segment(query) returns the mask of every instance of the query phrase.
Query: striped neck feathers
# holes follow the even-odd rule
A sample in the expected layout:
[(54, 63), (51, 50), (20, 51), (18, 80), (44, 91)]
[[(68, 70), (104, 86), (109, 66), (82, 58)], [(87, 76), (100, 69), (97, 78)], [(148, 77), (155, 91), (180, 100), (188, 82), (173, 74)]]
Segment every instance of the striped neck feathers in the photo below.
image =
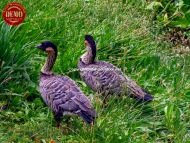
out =
[(49, 75), (53, 73), (51, 71), (56, 60), (57, 56), (57, 51), (48, 51), (47, 54), (48, 52), (48, 56), (46, 60), (46, 61), (41, 70), (41, 72), (45, 74), (49, 74)]
[(96, 47), (92, 47), (88, 46), (87, 47), (86, 46), (87, 50), (81, 57), (82, 62), (86, 64), (90, 64), (94, 63), (96, 55)]

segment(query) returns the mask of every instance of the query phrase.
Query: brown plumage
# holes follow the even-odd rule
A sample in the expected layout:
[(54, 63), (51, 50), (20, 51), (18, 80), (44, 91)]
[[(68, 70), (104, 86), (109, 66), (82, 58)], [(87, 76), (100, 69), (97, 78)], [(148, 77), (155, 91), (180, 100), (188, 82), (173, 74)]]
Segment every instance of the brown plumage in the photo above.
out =
[[(122, 71), (112, 64), (107, 62), (101, 61), (95, 61), (96, 51), (96, 44), (92, 36), (86, 34), (85, 39), (85, 43), (87, 51), (87, 52), (82, 55), (80, 59), (78, 65), (78, 69), (79, 67), (81, 77), (89, 87), (93, 89), (94, 91), (102, 93), (104, 96), (111, 95), (129, 95), (139, 101), (147, 102), (153, 100), (153, 96), (152, 96), (140, 87), (136, 82), (132, 80), (127, 76), (122, 73)], [(129, 90), (130, 94), (128, 92)]]
[(65, 114), (75, 114), (81, 117), (85, 122), (90, 124), (94, 122), (96, 115), (96, 113), (91, 104), (90, 101), (83, 93), (73, 80), (66, 76), (57, 75), (51, 72), (57, 56), (57, 48), (52, 42), (46, 41), (37, 47), (43, 51), (47, 52), (48, 56), (48, 57), (44, 65), (41, 70), (40, 75), (40, 84), (39, 88), (43, 99), (47, 105), (51, 108), (54, 113), (54, 116), (57, 123), (57, 126), (59, 126), (61, 119), (61, 117)]

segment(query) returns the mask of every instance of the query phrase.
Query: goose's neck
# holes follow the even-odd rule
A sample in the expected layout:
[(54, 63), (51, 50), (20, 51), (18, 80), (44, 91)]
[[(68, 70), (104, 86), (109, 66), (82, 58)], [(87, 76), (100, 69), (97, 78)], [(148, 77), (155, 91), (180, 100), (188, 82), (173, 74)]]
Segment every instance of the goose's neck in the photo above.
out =
[(48, 52), (48, 56), (45, 63), (42, 68), (41, 71), (43, 73), (48, 74), (52, 74), (52, 72), (51, 71), (55, 62), (57, 57), (57, 53), (55, 52)]
[(92, 49), (89, 47), (87, 47), (87, 50), (81, 57), (82, 62), (86, 64), (90, 64), (94, 62), (95, 58), (95, 53), (93, 53)]

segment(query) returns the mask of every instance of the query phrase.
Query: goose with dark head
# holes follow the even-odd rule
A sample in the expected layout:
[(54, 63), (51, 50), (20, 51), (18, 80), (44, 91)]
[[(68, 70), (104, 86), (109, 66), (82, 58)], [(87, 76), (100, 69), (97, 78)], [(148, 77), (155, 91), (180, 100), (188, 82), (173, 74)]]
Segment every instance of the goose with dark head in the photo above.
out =
[(45, 41), (43, 42), (39, 45), (36, 47), (38, 48), (42, 50), (42, 51), (46, 51), (47, 53), (49, 47), (49, 50), (55, 52), (56, 55), (57, 53), (57, 46), (53, 43), (50, 41)]
[(46, 52), (48, 55), (48, 57), (44, 65), (41, 70), (41, 73), (45, 74), (49, 75), (47, 74), (52, 74), (52, 73), (51, 71), (56, 60), (57, 56), (57, 51), (58, 53), (56, 45), (49, 41), (44, 41), (46, 42), (43, 42), (39, 45), (36, 47), (38, 48), (44, 52)]
[(87, 85), (95, 91), (98, 92), (102, 93), (105, 97), (106, 98), (111, 95), (129, 95), (129, 96), (134, 98), (138, 101), (143, 102), (148, 102), (153, 100), (153, 96), (152, 96), (142, 88), (134, 81), (127, 76), (123, 74), (123, 72), (118, 68), (112, 64), (104, 61), (95, 61), (96, 53), (96, 44), (93, 37), (90, 35), (86, 35), (85, 38), (85, 45), (87, 50), (81, 57), (79, 61), (78, 66), (80, 73), (81, 78), (84, 80)]
[(49, 41), (45, 41), (40, 44), (40, 45), (36, 47), (47, 53), (47, 58), (45, 63), (41, 70), (40, 79), (39, 89), (43, 99), (48, 106), (52, 109), (58, 128), (59, 127), (61, 120), (62, 116), (65, 114), (75, 114), (79, 116), (87, 123), (91, 124), (95, 121), (96, 114), (95, 110), (94, 110), (90, 101), (84, 94), (76, 84), (73, 80), (66, 76), (57, 75), (52, 72), (52, 69), (54, 64), (56, 60), (58, 50), (57, 49), (56, 45)]
[(86, 64), (89, 64), (94, 63), (96, 55), (96, 44), (92, 36), (90, 35), (85, 35), (85, 41), (84, 42), (86, 46), (86, 50), (88, 50), (81, 56), (81, 60)]

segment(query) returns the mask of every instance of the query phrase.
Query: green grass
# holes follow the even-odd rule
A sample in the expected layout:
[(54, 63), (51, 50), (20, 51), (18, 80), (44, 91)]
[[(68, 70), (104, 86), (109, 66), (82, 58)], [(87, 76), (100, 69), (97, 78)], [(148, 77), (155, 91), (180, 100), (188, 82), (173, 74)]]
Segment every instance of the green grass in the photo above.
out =
[[(2, 106), (8, 103), (8, 110), (0, 110), (0, 142), (5, 143), (16, 143), (37, 142), (49, 143), (52, 140), (71, 143), (80, 142), (98, 142), (115, 143), (119, 142), (144, 143), (167, 142), (186, 143), (190, 142), (190, 114), (189, 110), (190, 92), (190, 76), (189, 72), (190, 58), (189, 54), (180, 55), (174, 52), (170, 44), (159, 39), (157, 33), (159, 33), (157, 26), (152, 24), (151, 18), (151, 14), (145, 10), (146, 4), (143, 0), (139, 2), (114, 0), (108, 1), (92, 0), (64, 1), (43, 0), (39, 1), (35, 0), (17, 0), (26, 7), (27, 17), (24, 23), (17, 28), (6, 26), (2, 21), (0, 25), (1, 30), (0, 37), (0, 105)], [(93, 129), (83, 125), (81, 119), (73, 117), (71, 121), (71, 127), (67, 134), (57, 129), (54, 125), (54, 120), (51, 112), (43, 102), (38, 91), (38, 77), (40, 69), (46, 57), (35, 49), (35, 45), (46, 39), (51, 40), (57, 44), (59, 48), (58, 59), (53, 70), (57, 73), (67, 75), (78, 83), (86, 94), (93, 98), (94, 105), (98, 111), (99, 117)], [(111, 99), (108, 107), (104, 109), (101, 108), (101, 102), (98, 95), (94, 93), (80, 80), (78, 72), (72, 70), (76, 68), (77, 62), (84, 48), (84, 35), (88, 33), (93, 35), (97, 41), (98, 49), (98, 54), (97, 59), (108, 61), (119, 67), (125, 73), (135, 80), (155, 97), (154, 101), (148, 105), (138, 104), (133, 100), (126, 97), (115, 99)], [(0, 1), (0, 9), (4, 9), (3, 8), (9, 0)], [(67, 125), (63, 120), (62, 125)]]

